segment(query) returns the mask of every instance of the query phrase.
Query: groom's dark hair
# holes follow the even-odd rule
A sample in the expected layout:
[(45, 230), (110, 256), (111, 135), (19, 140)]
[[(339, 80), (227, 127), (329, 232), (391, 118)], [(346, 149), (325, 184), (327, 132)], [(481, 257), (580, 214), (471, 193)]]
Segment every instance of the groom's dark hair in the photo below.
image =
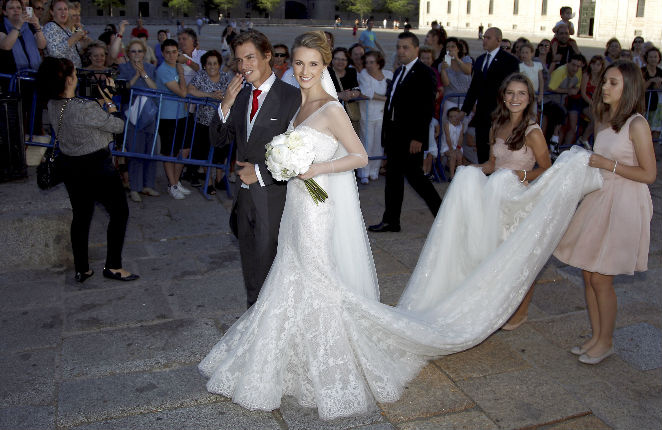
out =
[(235, 53), (237, 47), (246, 43), (252, 43), (256, 48), (264, 57), (267, 53), (271, 53), (270, 66), (272, 68), (274, 62), (272, 45), (266, 35), (256, 30), (250, 30), (248, 31), (242, 32), (232, 40), (231, 45), (233, 53)]

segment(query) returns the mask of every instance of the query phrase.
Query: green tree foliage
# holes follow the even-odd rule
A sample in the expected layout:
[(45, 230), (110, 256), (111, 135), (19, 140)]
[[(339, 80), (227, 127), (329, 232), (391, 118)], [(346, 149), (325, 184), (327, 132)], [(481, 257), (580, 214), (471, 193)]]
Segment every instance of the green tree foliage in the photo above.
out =
[(386, 0), (385, 3), (386, 8), (391, 11), (394, 15), (399, 16), (410, 16), (415, 10), (418, 3), (416, 0)]
[(238, 1), (239, 0), (212, 0), (213, 4), (220, 9), (224, 9), (224, 13), (227, 17), (227, 13), (228, 9), (231, 9), (237, 5)]
[(345, 0), (341, 2), (341, 6), (345, 9), (360, 15), (363, 19), (363, 16), (368, 14), (374, 10), (374, 0)]
[(102, 9), (107, 9), (110, 15), (112, 16), (112, 8), (114, 7), (118, 7), (122, 6), (120, 0), (94, 0), (94, 4), (98, 7)]
[(281, 3), (281, 0), (257, 0), (257, 6), (258, 8), (263, 10), (269, 14)]
[(169, 0), (167, 5), (171, 8), (180, 12), (186, 12), (190, 11), (193, 7), (193, 5), (192, 0)]

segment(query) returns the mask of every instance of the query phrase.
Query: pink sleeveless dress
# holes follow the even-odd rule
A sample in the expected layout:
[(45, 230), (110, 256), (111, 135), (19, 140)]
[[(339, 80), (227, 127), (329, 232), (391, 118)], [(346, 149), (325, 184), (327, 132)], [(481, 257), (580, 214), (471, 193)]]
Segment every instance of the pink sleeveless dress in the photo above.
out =
[[(495, 169), (526, 170), (532, 170), (535, 164), (535, 156), (532, 150), (525, 145), (520, 149), (513, 151), (509, 149), (504, 140), (500, 138), (496, 138), (492, 150), (495, 157)], [(527, 135), (532, 131), (541, 128), (536, 124), (531, 124), (524, 133)]]
[[(560, 261), (587, 271), (600, 273), (605, 275), (632, 274), (636, 271), (646, 271), (647, 267), (650, 238), (650, 224), (653, 213), (652, 201), (647, 184), (630, 180), (606, 170), (600, 170), (604, 180), (602, 188), (587, 195), (579, 206), (554, 254)], [(629, 118), (617, 134), (610, 126), (597, 133), (594, 149), (595, 153), (614, 160), (623, 165), (638, 166), (633, 144), (629, 137), (629, 127), (632, 120), (640, 115), (636, 114)]]

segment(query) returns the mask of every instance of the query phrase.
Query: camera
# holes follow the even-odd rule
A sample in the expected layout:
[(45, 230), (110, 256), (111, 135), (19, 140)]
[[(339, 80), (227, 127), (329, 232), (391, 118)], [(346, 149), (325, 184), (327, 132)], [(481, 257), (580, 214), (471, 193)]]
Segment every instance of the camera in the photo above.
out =
[(100, 71), (81, 69), (78, 73), (79, 84), (78, 91), (78, 95), (82, 97), (98, 99), (103, 98), (103, 96), (100, 92), (100, 89), (108, 91), (113, 96), (122, 91), (122, 87), (126, 85), (125, 81), (115, 81), (115, 87), (111, 87), (107, 85), (106, 79), (110, 78), (114, 79), (117, 75), (117, 71), (111, 69)]

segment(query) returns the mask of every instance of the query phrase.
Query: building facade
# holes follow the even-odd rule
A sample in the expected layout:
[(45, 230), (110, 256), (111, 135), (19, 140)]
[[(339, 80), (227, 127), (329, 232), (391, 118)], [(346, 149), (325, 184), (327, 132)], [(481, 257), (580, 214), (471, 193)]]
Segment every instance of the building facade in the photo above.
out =
[[(212, 2), (201, 0), (191, 0), (192, 7), (187, 11), (178, 10), (168, 6), (169, 0), (120, 0), (121, 6), (112, 8), (112, 16), (133, 19), (141, 16), (147, 20), (152, 20), (206, 16), (213, 19), (217, 19), (220, 13), (236, 18), (251, 18), (268, 17), (265, 12), (257, 8), (256, 0), (237, 0), (234, 7), (227, 10), (212, 7)], [(282, 0), (280, 4), (271, 12), (270, 17), (277, 19), (302, 19), (325, 20), (332, 22), (337, 11), (336, 1), (332, 0)], [(111, 9), (98, 7), (93, 0), (81, 0), (82, 15), (86, 17), (106, 17), (111, 16)]]
[(454, 30), (477, 30), (481, 24), (486, 29), (491, 26), (497, 26), (506, 34), (520, 34), (524, 36), (551, 37), (553, 27), (560, 19), (560, 7), (571, 6), (575, 15), (572, 21), (575, 27), (575, 37), (590, 38), (597, 41), (606, 41), (613, 37), (619, 38), (625, 48), (635, 36), (641, 36), (659, 46), (662, 39), (662, 0), (420, 0), (419, 21), (421, 28), (429, 27), (432, 21), (437, 20), (450, 32)]

